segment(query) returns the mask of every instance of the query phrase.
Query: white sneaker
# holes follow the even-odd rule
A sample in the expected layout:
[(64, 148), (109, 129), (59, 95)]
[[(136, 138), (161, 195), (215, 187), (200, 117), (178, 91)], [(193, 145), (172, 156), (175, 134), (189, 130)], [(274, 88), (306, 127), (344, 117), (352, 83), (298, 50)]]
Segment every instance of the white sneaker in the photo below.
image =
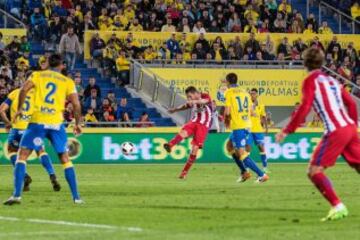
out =
[(86, 203), (82, 200), (80, 199), (74, 199), (74, 204), (80, 204), (78, 205), (84, 204)]

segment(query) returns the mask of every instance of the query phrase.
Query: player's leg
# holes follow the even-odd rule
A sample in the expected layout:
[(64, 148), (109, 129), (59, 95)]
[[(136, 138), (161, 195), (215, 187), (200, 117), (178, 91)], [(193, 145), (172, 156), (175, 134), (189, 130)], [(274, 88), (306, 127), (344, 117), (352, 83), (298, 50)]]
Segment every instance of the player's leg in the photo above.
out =
[(257, 165), (250, 157), (250, 152), (246, 152), (246, 145), (249, 133), (245, 130), (237, 130), (233, 132), (234, 137), (234, 141), (233, 142), (237, 150), (237, 153), (241, 161), (243, 161), (246, 166), (253, 171), (258, 175), (258, 179), (257, 182), (264, 182), (268, 180), (268, 177)]
[(202, 149), (208, 133), (208, 128), (202, 125), (198, 124), (192, 124), (192, 128), (189, 131), (193, 134), (192, 147), (189, 157), (179, 177), (180, 179), (184, 179), (187, 176), (188, 172), (193, 164), (196, 160), (199, 149)]
[(40, 159), (40, 161), (42, 165), (47, 172), (49, 176), (51, 184), (52, 184), (54, 192), (55, 191), (59, 191), (61, 190), (61, 186), (58, 181), (55, 172), (52, 162), (47, 152), (46, 152), (43, 147), (40, 151), (37, 151), (37, 155)]
[(345, 148), (342, 154), (344, 158), (351, 167), (354, 168), (360, 175), (360, 139), (357, 132), (357, 130), (354, 126), (352, 133), (348, 133), (353, 135), (353, 136), (351, 140), (347, 146)]
[(337, 157), (342, 153), (344, 148), (347, 144), (349, 140), (347, 136), (340, 137), (339, 130), (331, 135), (326, 135), (319, 144), (316, 149), (311, 160), (308, 171), (308, 177), (327, 201), (329, 202), (332, 207), (327, 217), (321, 220), (335, 220), (340, 219), (347, 216), (348, 212), (346, 208), (337, 195), (333, 187), (329, 178), (325, 174), (324, 170), (329, 167), (333, 166), (336, 162)]
[(28, 128), (24, 133), (21, 138), (20, 145), (20, 149), (18, 153), (18, 157), (15, 165), (14, 174), (14, 191), (12, 196), (8, 200), (3, 203), (6, 205), (11, 205), (20, 203), (21, 199), (22, 189), (24, 184), (24, 180), (26, 172), (26, 163), (28, 158), (33, 150), (38, 150), (42, 147), (43, 143), (44, 134), (43, 129), (43, 125), (33, 124), (29, 124)]
[(265, 149), (264, 138), (264, 134), (262, 133), (253, 133), (252, 135), (254, 139), (255, 144), (257, 145), (259, 150), (260, 156), (260, 157), (264, 171), (265, 172), (269, 172), (267, 168), (268, 167), (268, 163)]
[(199, 150), (199, 146), (195, 145), (193, 145), (188, 159), (182, 170), (182, 171), (179, 177), (181, 179), (185, 179), (190, 169), (196, 160), (197, 155)]
[(236, 152), (231, 139), (232, 139), (232, 135), (230, 135), (230, 137), (226, 144), (226, 147), (227, 151), (232, 157), (238, 167), (240, 171), (240, 176), (237, 181), (238, 182), (244, 182), (249, 179), (251, 178), (251, 174), (246, 168), (245, 164), (240, 159)]
[(69, 185), (74, 203), (79, 204), (83, 203), (79, 195), (78, 190), (75, 170), (73, 165), (68, 155), (67, 148), (67, 137), (65, 129), (63, 124), (59, 130), (48, 130), (47, 137), (50, 141), (56, 152), (58, 153), (59, 159), (62, 165), (63, 165), (65, 177), (68, 184)]
[(179, 143), (184, 139), (188, 137), (193, 134), (193, 133), (195, 129), (195, 124), (193, 123), (189, 123), (185, 125), (184, 126), (180, 131), (179, 133), (175, 135), (173, 139), (171, 139), (168, 143), (164, 144), (164, 147), (167, 152), (170, 153), (173, 146), (177, 145)]

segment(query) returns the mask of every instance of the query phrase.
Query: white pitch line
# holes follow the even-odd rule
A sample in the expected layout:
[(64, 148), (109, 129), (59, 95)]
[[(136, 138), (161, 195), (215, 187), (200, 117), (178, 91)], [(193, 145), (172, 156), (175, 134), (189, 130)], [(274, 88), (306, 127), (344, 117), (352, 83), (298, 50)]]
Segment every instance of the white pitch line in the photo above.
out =
[(95, 228), (102, 229), (110, 229), (114, 230), (118, 229), (125, 230), (131, 232), (142, 232), (143, 230), (142, 228), (136, 227), (121, 227), (117, 226), (100, 224), (82, 223), (73, 222), (65, 221), (48, 220), (44, 219), (22, 219), (14, 217), (8, 217), (0, 216), (0, 220), (7, 221), (20, 221), (32, 223), (46, 224), (59, 225), (65, 225), (75, 227)]
[(0, 237), (21, 236), (37, 236), (56, 235), (78, 235), (91, 234), (99, 231), (87, 231), (83, 230), (85, 231), (46, 231), (28, 232), (14, 232), (4, 233), (0, 233)]

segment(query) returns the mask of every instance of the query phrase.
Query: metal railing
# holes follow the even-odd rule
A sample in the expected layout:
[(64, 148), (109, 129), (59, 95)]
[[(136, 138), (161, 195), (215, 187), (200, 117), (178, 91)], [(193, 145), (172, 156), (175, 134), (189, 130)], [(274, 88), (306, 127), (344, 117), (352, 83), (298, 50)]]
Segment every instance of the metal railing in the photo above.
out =
[(352, 34), (355, 34), (356, 32), (356, 27), (360, 27), (360, 21), (357, 20), (348, 15), (336, 8), (325, 2), (321, 1), (319, 3), (319, 24), (321, 24), (322, 20), (322, 10), (326, 11), (330, 10), (337, 14), (338, 18), (338, 32), (339, 34), (343, 33), (342, 30), (342, 25), (344, 21), (343, 22), (344, 19), (348, 21), (351, 25)]
[(303, 68), (303, 61), (299, 60), (300, 61), (285, 60), (281, 61), (277, 60), (224, 60), (220, 61), (214, 60), (198, 60), (182, 61), (178, 61), (175, 59), (159, 59), (149, 60), (137, 59), (136, 61), (147, 67), (153, 67), (176, 68), (204, 68), (208, 67), (215, 68), (260, 68), (265, 69), (263, 68), (278, 69), (286, 69)]
[[(165, 84), (167, 81), (163, 79), (158, 76), (145, 66), (133, 59), (130, 61), (132, 62), (130, 70), (130, 86), (134, 88), (137, 93), (141, 94), (144, 99), (154, 104), (161, 112), (166, 113), (168, 109), (178, 106), (185, 103), (186, 99), (182, 95), (177, 92), (175, 87), (168, 86)], [(175, 123), (179, 125), (183, 124), (189, 119), (190, 115), (190, 111), (184, 111), (175, 113), (170, 116)]]
[(7, 12), (2, 9), (0, 9), (0, 16), (3, 18), (4, 28), (26, 28), (26, 25), (18, 19), (13, 16)]

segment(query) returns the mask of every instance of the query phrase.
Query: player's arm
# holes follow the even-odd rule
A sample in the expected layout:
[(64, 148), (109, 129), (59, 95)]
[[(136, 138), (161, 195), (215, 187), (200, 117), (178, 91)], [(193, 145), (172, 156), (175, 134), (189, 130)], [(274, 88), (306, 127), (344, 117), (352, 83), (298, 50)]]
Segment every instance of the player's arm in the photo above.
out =
[(211, 99), (210, 101), (210, 98), (201, 98), (203, 99), (196, 100), (192, 100), (188, 101), (188, 104), (192, 105), (199, 104), (204, 105), (210, 103)]
[(191, 106), (187, 103), (184, 104), (174, 108), (170, 108), (168, 111), (169, 113), (173, 113), (185, 110), (190, 108)]
[(24, 103), (26, 99), (26, 97), (28, 93), (31, 89), (35, 87), (35, 85), (32, 81), (30, 76), (26, 82), (23, 85), (20, 90), (18, 98), (18, 107), (17, 111), (14, 116), (13, 121), (14, 122), (16, 122), (17, 118), (22, 115), (23, 108), (22, 108)]
[(11, 124), (12, 125), (10, 120), (9, 120), (7, 116), (7, 112), (10, 107), (11, 103), (11, 101), (8, 97), (0, 106), (0, 116), (3, 121), (4, 122), (6, 131), (7, 131), (11, 128)]
[(76, 93), (72, 93), (68, 96), (68, 100), (72, 103), (73, 108), (73, 112), (75, 120), (74, 133), (76, 135), (80, 135), (81, 133), (81, 125), (80, 127), (81, 121), (81, 105), (78, 96), (79, 95), (75, 92)]
[(308, 78), (304, 81), (302, 89), (302, 99), (301, 103), (299, 107), (294, 113), (291, 118), (290, 122), (288, 124), (276, 137), (277, 142), (281, 142), (288, 134), (295, 132), (296, 129), (304, 122), (306, 117), (310, 111), (315, 97), (315, 83), (313, 78)]
[(229, 128), (231, 120), (231, 114), (230, 116), (231, 110), (231, 96), (230, 96), (231, 94), (227, 91), (226, 90), (224, 97), (225, 95), (225, 100), (224, 117), (224, 123), (226, 128)]
[(268, 124), (266, 118), (266, 111), (264, 106), (262, 106), (261, 116), (260, 117), (261, 123), (265, 130), (265, 133), (268, 133)]
[(355, 102), (352, 98), (350, 94), (347, 92), (345, 88), (342, 88), (342, 96), (345, 106), (347, 107), (348, 113), (350, 117), (355, 123), (357, 126), (358, 122), (358, 117), (357, 106)]

